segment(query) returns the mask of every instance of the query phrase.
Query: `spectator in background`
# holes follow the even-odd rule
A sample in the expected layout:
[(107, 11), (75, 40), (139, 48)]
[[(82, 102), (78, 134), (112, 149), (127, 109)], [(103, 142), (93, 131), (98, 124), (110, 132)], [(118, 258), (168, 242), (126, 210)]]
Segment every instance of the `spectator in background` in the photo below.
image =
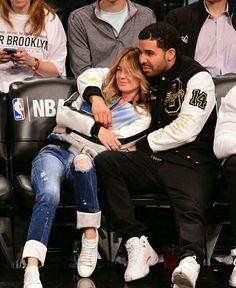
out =
[[(180, 36), (174, 27), (164, 22), (157, 22), (146, 27), (139, 33), (139, 48), (141, 52), (139, 59), (144, 73), (150, 80), (152, 92), (149, 98), (152, 119), (148, 135), (140, 140), (126, 153), (107, 151), (100, 153), (95, 159), (100, 190), (105, 196), (108, 202), (113, 223), (118, 235), (124, 238), (128, 255), (128, 263), (124, 277), (127, 282), (144, 277), (148, 272), (153, 259), (145, 236), (142, 223), (136, 220), (130, 194), (157, 193), (164, 190), (170, 198), (179, 238), (179, 264), (173, 272), (172, 279), (175, 288), (185, 287), (194, 288), (196, 283), (203, 258), (203, 252), (205, 233), (205, 209), (209, 203), (212, 190), (218, 170), (217, 161), (213, 152), (213, 140), (216, 117), (215, 102), (215, 87), (210, 73), (197, 62), (188, 57), (182, 57), (178, 52)], [(101, 94), (99, 90), (100, 86), (94, 84), (92, 75), (88, 69), (84, 74), (89, 73), (91, 77), (87, 77), (87, 99), (101, 110)], [(92, 69), (95, 77), (97, 69)], [(189, 185), (183, 180), (188, 179)]]
[[(66, 36), (61, 22), (53, 10), (42, 0), (37, 0), (33, 1), (29, 0), (20, 1), (14, 0), (2, 0), (0, 3), (0, 91), (5, 92), (9, 92), (9, 85), (15, 81), (20, 81), (28, 77), (38, 77), (57, 76), (65, 73), (65, 62), (67, 53), (66, 44)], [(5, 48), (16, 49), (13, 53), (8, 52), (4, 50)]]
[(73, 11), (70, 15), (68, 22), (68, 34), (69, 56), (69, 61), (72, 72), (76, 78), (85, 70), (92, 67), (109, 67), (121, 50), (126, 47), (132, 46), (136, 46), (138, 40), (137, 35), (145, 26), (156, 21), (155, 15), (151, 9), (132, 2), (128, 0), (119, 0), (115, 1), (109, 0), (100, 0), (92, 4)]
[(224, 160), (222, 168), (222, 174), (223, 178), (229, 198), (229, 202), (231, 225), (232, 232), (235, 240), (234, 247), (235, 248), (231, 250), (231, 254), (234, 260), (234, 264), (235, 266), (229, 280), (229, 285), (236, 288), (236, 222), (236, 209), (235, 211), (236, 203), (236, 86), (234, 86), (222, 100), (219, 110), (215, 133), (214, 146), (214, 151), (217, 157), (218, 158)]
[(166, 21), (173, 25), (179, 32), (182, 40), (180, 50), (181, 54), (189, 56), (195, 59), (211, 73), (213, 77), (217, 75), (222, 75), (230, 73), (236, 73), (236, 8), (231, 7), (227, 0), (199, 0), (198, 2), (179, 8), (173, 10), (166, 16)]

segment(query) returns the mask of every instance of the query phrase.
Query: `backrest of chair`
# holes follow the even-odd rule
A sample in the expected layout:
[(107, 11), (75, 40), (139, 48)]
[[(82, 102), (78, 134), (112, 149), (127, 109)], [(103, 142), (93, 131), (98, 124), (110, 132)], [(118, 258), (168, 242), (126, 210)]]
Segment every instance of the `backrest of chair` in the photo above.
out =
[(22, 163), (26, 161), (30, 162), (45, 143), (48, 135), (52, 130), (55, 124), (55, 118), (58, 105), (62, 104), (64, 100), (76, 90), (76, 83), (75, 79), (63, 78), (42, 78), (40, 79), (33, 79), (25, 81), (13, 83), (10, 87), (9, 96), (9, 117), (8, 126), (10, 130), (10, 155), (12, 162), (20, 162)]
[(0, 123), (0, 174), (2, 174), (5, 176), (9, 175), (8, 174), (8, 166), (7, 168), (8, 160), (7, 141), (7, 120), (8, 116), (7, 99), (7, 94), (1, 93), (0, 98), (0, 116), (1, 114)]
[(0, 160), (7, 160), (7, 137), (6, 133), (7, 129), (7, 107), (7, 99), (6, 94), (2, 94), (1, 96), (0, 94), (0, 113), (1, 117), (0, 124)]
[(222, 97), (225, 97), (226, 95), (232, 87), (236, 85), (236, 74), (227, 74), (229, 75), (225, 75), (214, 77), (213, 79), (215, 84), (216, 92), (217, 110), (219, 109), (221, 102)]

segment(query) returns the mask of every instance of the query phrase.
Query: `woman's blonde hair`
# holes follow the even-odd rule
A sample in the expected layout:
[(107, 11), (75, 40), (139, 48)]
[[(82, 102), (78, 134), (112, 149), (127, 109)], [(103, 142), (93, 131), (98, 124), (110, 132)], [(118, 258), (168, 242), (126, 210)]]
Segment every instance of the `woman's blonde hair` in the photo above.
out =
[[(50, 13), (52, 13), (54, 19), (55, 15), (55, 11), (47, 4), (46, 4), (44, 0), (31, 0), (30, 6), (28, 14), (29, 18), (26, 23), (24, 28), (26, 34), (31, 35), (39, 36), (41, 33), (45, 28), (45, 20), (46, 16)], [(14, 28), (12, 22), (11, 22), (9, 17), (9, 13), (12, 9), (10, 0), (1, 0), (0, 3), (0, 17), (2, 17), (10, 26), (10, 27)]]
[(149, 91), (149, 83), (147, 79), (143, 73), (139, 61), (140, 50), (134, 47), (126, 48), (119, 54), (114, 63), (111, 67), (107, 76), (105, 84), (103, 86), (103, 93), (105, 94), (105, 98), (107, 103), (111, 103), (115, 99), (121, 96), (117, 83), (116, 78), (116, 73), (121, 60), (124, 59), (130, 73), (136, 78), (140, 81), (140, 89), (138, 94), (133, 98), (133, 104), (135, 109), (137, 105), (147, 109), (149, 108), (147, 98)]

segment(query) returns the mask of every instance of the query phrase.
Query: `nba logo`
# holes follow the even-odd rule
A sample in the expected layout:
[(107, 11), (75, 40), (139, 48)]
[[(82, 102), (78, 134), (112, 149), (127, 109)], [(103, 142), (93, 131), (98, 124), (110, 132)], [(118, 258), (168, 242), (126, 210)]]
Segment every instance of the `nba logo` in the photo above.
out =
[(25, 118), (24, 103), (22, 98), (15, 98), (12, 100), (13, 106), (14, 119), (18, 121), (19, 120), (24, 120)]

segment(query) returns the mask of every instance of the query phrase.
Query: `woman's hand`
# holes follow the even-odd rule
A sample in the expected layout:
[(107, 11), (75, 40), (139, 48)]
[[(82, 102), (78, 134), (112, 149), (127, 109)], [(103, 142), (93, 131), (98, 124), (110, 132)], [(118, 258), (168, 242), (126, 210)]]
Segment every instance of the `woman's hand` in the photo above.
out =
[(0, 64), (6, 63), (12, 60), (12, 55), (7, 53), (8, 52), (3, 51), (3, 49), (0, 49)]
[(118, 135), (107, 129), (103, 127), (100, 127), (98, 135), (98, 138), (102, 144), (106, 147), (107, 150), (111, 150), (116, 151), (120, 149), (121, 148), (121, 144), (119, 140), (118, 139), (119, 135)]
[(18, 48), (16, 53), (13, 53), (12, 56), (12, 61), (20, 64), (24, 64), (30, 67), (34, 66), (35, 62), (35, 58), (29, 55), (25, 48)]

